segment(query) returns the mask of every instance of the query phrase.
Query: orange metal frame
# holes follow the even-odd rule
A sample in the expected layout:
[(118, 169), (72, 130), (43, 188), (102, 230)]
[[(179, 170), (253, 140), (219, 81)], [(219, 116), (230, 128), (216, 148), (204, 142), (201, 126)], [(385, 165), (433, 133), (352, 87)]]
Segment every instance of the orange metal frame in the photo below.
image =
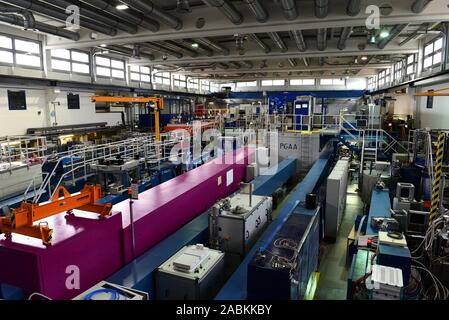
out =
[(442, 88), (442, 89), (427, 91), (429, 92), (420, 92), (415, 94), (415, 96), (433, 97), (444, 96), (449, 96), (449, 92), (443, 92), (449, 90), (449, 88)]
[[(4, 232), (7, 237), (10, 237), (12, 233), (16, 233), (32, 237), (41, 239), (46, 246), (51, 244), (53, 230), (49, 228), (48, 223), (44, 222), (34, 225), (35, 222), (66, 211), (70, 215), (74, 209), (96, 213), (102, 218), (112, 215), (112, 204), (98, 204), (95, 202), (101, 198), (101, 188), (99, 185), (93, 186), (87, 185), (77, 194), (71, 195), (65, 187), (61, 186), (57, 189), (51, 200), (47, 203), (41, 204), (37, 204), (22, 202), (19, 208), (13, 210), (10, 216), (0, 218), (0, 234)], [(61, 192), (64, 194), (60, 197)]]
[(119, 96), (92, 96), (91, 99), (92, 102), (118, 103), (143, 103), (147, 104), (152, 103), (154, 104), (155, 116), (155, 127), (156, 141), (160, 141), (161, 136), (160, 135), (160, 125), (159, 112), (164, 109), (164, 102), (163, 97), (141, 97)]

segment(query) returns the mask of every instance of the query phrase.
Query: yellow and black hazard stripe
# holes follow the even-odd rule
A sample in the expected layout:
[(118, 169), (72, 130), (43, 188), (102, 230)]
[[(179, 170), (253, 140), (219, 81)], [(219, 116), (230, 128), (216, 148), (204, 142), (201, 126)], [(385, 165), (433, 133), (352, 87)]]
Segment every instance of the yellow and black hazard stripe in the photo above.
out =
[(442, 170), (444, 153), (445, 137), (445, 132), (440, 132), (438, 136), (436, 155), (435, 167), (434, 178), (432, 193), (432, 199), (430, 215), (430, 220), (431, 222), (438, 217), (440, 206), (440, 193), (442, 186)]

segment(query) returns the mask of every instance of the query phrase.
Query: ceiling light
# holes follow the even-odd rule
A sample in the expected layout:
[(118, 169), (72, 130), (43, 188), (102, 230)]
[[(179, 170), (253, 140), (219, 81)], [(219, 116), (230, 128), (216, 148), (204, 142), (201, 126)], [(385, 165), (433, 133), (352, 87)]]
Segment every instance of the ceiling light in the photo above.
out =
[(106, 45), (108, 44), (101, 44), (100, 47), (104, 47), (103, 48), (108, 46)]
[(365, 61), (369, 59), (368, 58), (367, 56), (363, 56), (362, 55), (361, 60)]
[(374, 35), (372, 35), (369, 40), (369, 43), (374, 44), (376, 43), (376, 36)]
[(125, 10), (129, 8), (126, 4), (120, 4), (116, 6), (116, 9), (119, 10)]
[(198, 48), (199, 46), (199, 44), (197, 43), (193, 43), (190, 45), (194, 48)]
[(390, 32), (388, 30), (385, 30), (381, 31), (379, 35), (381, 39), (382, 38), (383, 39), (388, 37), (390, 36)]

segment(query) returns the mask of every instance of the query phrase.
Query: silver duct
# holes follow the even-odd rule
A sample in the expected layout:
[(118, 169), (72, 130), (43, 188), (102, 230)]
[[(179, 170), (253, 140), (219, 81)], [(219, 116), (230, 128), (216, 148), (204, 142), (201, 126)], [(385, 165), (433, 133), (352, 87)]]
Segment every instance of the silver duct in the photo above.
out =
[(294, 30), (290, 32), (290, 36), (295, 42), (297, 47), (300, 52), (304, 52), (307, 50), (307, 46), (306, 44), (301, 30)]
[(267, 21), (269, 16), (267, 11), (264, 6), (263, 6), (259, 0), (244, 0), (244, 3), (248, 6), (250, 10), (254, 15), (256, 17), (257, 21), (263, 23)]
[(298, 16), (297, 8), (295, 0), (281, 0), (280, 2), (283, 9), (283, 12), (286, 19), (291, 20), (295, 20)]
[(80, 8), (80, 15), (87, 18), (118, 29), (129, 33), (133, 34), (137, 33), (137, 28), (136, 26), (126, 22), (124, 22), (116, 18), (112, 18), (108, 16), (95, 12), (78, 1), (71, 1), (71, 2), (64, 0), (45, 0), (45, 2), (61, 8), (65, 10), (69, 6), (75, 4)]
[(141, 14), (126, 10), (119, 10), (114, 6), (103, 0), (81, 0), (82, 2), (95, 7), (106, 12), (116, 16), (120, 18), (131, 22), (138, 25), (145, 29), (155, 32), (159, 31), (160, 26), (158, 22), (148, 18)]
[(361, 0), (348, 0), (347, 9), (346, 8), (347, 15), (351, 16), (355, 16), (359, 14), (361, 11)]
[(11, 7), (0, 7), (0, 14), (8, 15), (17, 16), (23, 19), (23, 26), (24, 30), (33, 29), (35, 29), (35, 24), (36, 22), (33, 14), (29, 11), (22, 9)]
[(178, 18), (172, 15), (167, 13), (163, 10), (157, 7), (153, 2), (148, 0), (144, 1), (136, 0), (119, 0), (122, 2), (139, 11), (143, 12), (147, 17), (147, 15), (152, 16), (167, 25), (179, 31), (183, 26), (182, 21)]
[(315, 0), (315, 16), (318, 18), (325, 18), (328, 14), (328, 0)]
[[(108, 45), (106, 50), (113, 51), (133, 57), (135, 56), (135, 51), (132, 49), (125, 47), (113, 45)], [(139, 51), (139, 56), (150, 60), (154, 60), (155, 59), (154, 55), (146, 53), (140, 52)]]
[[(31, 0), (8, 0), (3, 2), (28, 10), (50, 17), (63, 22), (66, 22), (67, 18), (65, 11), (59, 10), (48, 5)], [(114, 36), (118, 33), (116, 30), (107, 26), (93, 23), (84, 19), (80, 19), (80, 25), (85, 28), (105, 34), (110, 36)]]
[(412, 5), (411, 9), (414, 13), (418, 14), (424, 11), (424, 10), (427, 6), (432, 0), (416, 0)]
[(252, 33), (253, 34), (249, 34), (250, 38), (257, 43), (258, 46), (263, 49), (265, 53), (269, 53), (271, 50), (271, 48), (262, 41), (257, 35)]
[(295, 59), (293, 58), (289, 58), (288, 61), (292, 67), (296, 67), (297, 65), (297, 63)]
[(268, 35), (271, 39), (282, 52), (284, 52), (288, 51), (288, 48), (280, 36), (275, 32), (269, 32)]
[(303, 58), (303, 59), (304, 64), (307, 68), (309, 65), (307, 58)]
[(319, 51), (323, 51), (326, 49), (327, 45), (327, 29), (325, 28), (320, 28), (322, 29), (318, 29), (317, 38), (317, 48)]
[(346, 43), (347, 41), (351, 35), (353, 28), (354, 27), (344, 27), (342, 30), (339, 41), (337, 47), (340, 50), (344, 50), (346, 47)]
[[(50, 25), (39, 22), (35, 22), (34, 29), (44, 33), (66, 38), (71, 40), (78, 41), (80, 37), (79, 33), (73, 32)], [(25, 22), (22, 17), (9, 15), (7, 16), (0, 15), (0, 21), (6, 23), (17, 26), (23, 27)]]
[[(176, 40), (177, 43), (183, 46), (187, 47), (191, 47), (194, 42), (195, 44), (195, 41), (191, 40), (178, 39), (180, 40)], [(214, 52), (208, 47), (204, 46), (199, 43), (196, 44), (198, 44), (198, 48), (205, 52), (208, 57), (213, 56)]]
[(408, 25), (409, 24), (399, 24), (401, 25), (396, 25), (392, 28), (390, 32), (390, 36), (382, 40), (378, 43), (378, 48), (380, 49), (384, 49), (388, 43), (389, 43), (399, 35)]
[(212, 49), (216, 51), (218, 51), (222, 52), (223, 55), (229, 55), (230, 53), (229, 49), (218, 44), (206, 38), (195, 38), (193, 40), (202, 45)]
[(173, 56), (179, 59), (183, 57), (184, 56), (180, 53), (170, 49), (164, 47), (159, 44), (153, 43), (139, 43), (139, 45), (150, 49), (153, 50), (165, 53)]
[(204, 3), (210, 6), (218, 8), (233, 24), (238, 25), (242, 23), (244, 19), (242, 14), (235, 8), (231, 1), (227, 0), (202, 0)]
[(168, 40), (164, 42), (167, 43), (165, 44), (172, 46), (176, 51), (176, 49), (180, 49), (186, 52), (192, 57), (196, 57), (198, 56), (198, 52), (194, 51), (196, 50), (190, 49), (191, 48), (179, 44), (174, 41), (170, 40)]

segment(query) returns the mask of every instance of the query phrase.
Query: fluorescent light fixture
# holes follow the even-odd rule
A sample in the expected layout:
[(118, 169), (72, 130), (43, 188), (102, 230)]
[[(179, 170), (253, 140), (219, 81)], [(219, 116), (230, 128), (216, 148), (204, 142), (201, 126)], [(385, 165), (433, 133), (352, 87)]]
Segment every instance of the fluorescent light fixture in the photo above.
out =
[(199, 44), (197, 43), (192, 43), (191, 46), (195, 48), (198, 48), (199, 46)]
[(108, 44), (101, 44), (100, 47), (104, 47), (103, 48), (108, 46), (106, 45)]
[(363, 56), (362, 55), (361, 60), (365, 61), (369, 59), (368, 58), (367, 56)]
[(125, 10), (129, 8), (126, 4), (120, 4), (116, 6), (116, 9), (121, 10)]
[(390, 32), (387, 30), (382, 30), (379, 35), (381, 39), (382, 38), (383, 39), (388, 37), (390, 36)]

